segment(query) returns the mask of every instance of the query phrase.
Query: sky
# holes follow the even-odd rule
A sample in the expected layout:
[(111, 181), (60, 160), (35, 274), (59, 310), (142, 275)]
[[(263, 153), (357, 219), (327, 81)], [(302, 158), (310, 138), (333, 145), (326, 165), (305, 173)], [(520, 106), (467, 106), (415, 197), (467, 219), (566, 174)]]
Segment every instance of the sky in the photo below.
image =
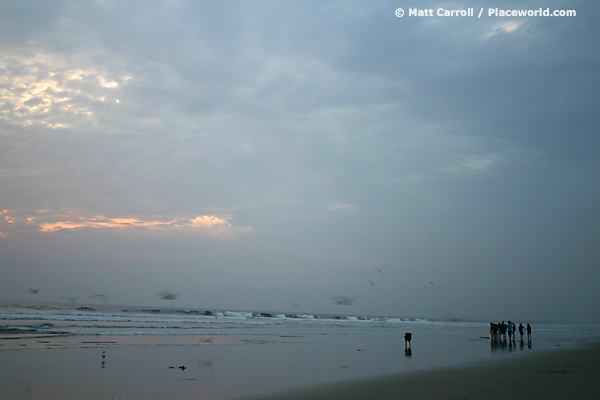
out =
[[(461, 319), (600, 323), (600, 21), (600, 4), (595, 1), (127, 1), (0, 1), (0, 300), (62, 301), (71, 296), (81, 303), (104, 303), (134, 305), (193, 308)], [(488, 15), (490, 10), (575, 10), (576, 16), (562, 17)], [(474, 8), (474, 16), (437, 16), (437, 9), (464, 10)], [(408, 16), (410, 8), (433, 9), (432, 17)], [(164, 291), (173, 292), (175, 299), (160, 299)]]

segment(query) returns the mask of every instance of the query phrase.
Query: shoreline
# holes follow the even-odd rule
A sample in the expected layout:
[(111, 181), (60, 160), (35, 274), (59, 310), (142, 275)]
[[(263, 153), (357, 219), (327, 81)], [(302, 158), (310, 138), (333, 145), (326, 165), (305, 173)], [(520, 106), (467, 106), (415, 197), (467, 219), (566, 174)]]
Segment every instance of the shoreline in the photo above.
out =
[(600, 382), (597, 378), (600, 371), (600, 340), (581, 347), (551, 350), (523, 357), (510, 358), (468, 367), (445, 368), (426, 372), (416, 372), (389, 377), (360, 380), (318, 386), (260, 398), (263, 400), (340, 400), (397, 399), (426, 400), (483, 399), (492, 400), (544, 398), (545, 400), (562, 399), (585, 399), (600, 398)]
[[(269, 400), (330, 399), (351, 400), (379, 398), (386, 399), (498, 399), (510, 393), (511, 399), (530, 398), (541, 392), (548, 398), (600, 398), (598, 386), (592, 385), (600, 369), (600, 346), (596, 329), (541, 327), (536, 333), (533, 347), (521, 342), (502, 345), (480, 336), (479, 326), (446, 326), (415, 324), (410, 329), (416, 335), (411, 352), (405, 351), (402, 336), (394, 332), (384, 334), (382, 330), (360, 331), (358, 335), (347, 329), (340, 334), (312, 335), (290, 335), (270, 329), (268, 335), (219, 335), (209, 336), (187, 335), (41, 335), (25, 331), (17, 333), (13, 330), (0, 337), (0, 399), (28, 398), (32, 400), (68, 398), (141, 400), (157, 398), (223, 400)], [(567, 377), (557, 391), (551, 386)], [(589, 375), (580, 379), (582, 369)], [(566, 391), (560, 388), (571, 385)]]

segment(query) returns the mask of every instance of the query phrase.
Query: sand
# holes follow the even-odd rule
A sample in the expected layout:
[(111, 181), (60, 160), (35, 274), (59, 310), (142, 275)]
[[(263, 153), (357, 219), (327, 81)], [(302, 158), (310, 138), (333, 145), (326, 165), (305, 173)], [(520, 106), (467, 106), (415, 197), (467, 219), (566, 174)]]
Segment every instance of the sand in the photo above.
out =
[[(452, 347), (446, 352), (430, 347), (424, 348), (426, 341), (421, 340), (408, 358), (394, 336), (363, 336), (359, 335), (295, 337), (253, 336), (215, 338), (211, 341), (199, 341), (197, 337), (100, 337), (96, 338), (69, 336), (20, 338), (8, 334), (0, 343), (0, 400), (20, 398), (34, 400), (51, 399), (123, 399), (222, 400), (245, 399), (275, 400), (324, 399), (332, 400), (375, 399), (600, 399), (600, 343), (584, 342), (585, 347), (567, 348), (555, 347), (545, 350), (532, 351), (526, 345), (500, 350), (490, 349), (488, 340), (468, 341), (471, 352), (485, 351), (486, 357), (469, 358), (473, 354), (463, 351), (452, 351), (463, 347)], [(426, 359), (429, 353), (441, 358), (437, 365)], [(176, 367), (186, 364), (185, 371)], [(455, 338), (448, 343), (460, 342)], [(462, 363), (463, 367), (450, 367)]]
[(511, 358), (467, 368), (452, 368), (422, 373), (415, 373), (379, 379), (374, 379), (329, 385), (261, 399), (276, 400), (310, 400), (409, 399), (413, 400), (428, 399), (442, 400), (459, 399), (478, 399), (499, 400), (538, 399), (550, 400), (600, 399), (600, 342), (583, 348), (569, 349), (559, 349), (525, 357)]

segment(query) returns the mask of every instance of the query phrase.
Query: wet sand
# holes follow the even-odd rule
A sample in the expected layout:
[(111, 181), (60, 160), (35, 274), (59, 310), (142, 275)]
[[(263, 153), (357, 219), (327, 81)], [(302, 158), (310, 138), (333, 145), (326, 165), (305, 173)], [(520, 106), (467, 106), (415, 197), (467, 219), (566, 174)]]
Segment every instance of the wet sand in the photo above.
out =
[(159, 399), (248, 400), (351, 399), (529, 399), (538, 397), (548, 399), (581, 399), (600, 398), (600, 384), (596, 381), (600, 368), (600, 342), (580, 341), (576, 348), (561, 348), (566, 342), (536, 351), (520, 345), (500, 349), (490, 348), (490, 341), (454, 335), (452, 340), (428, 340), (423, 334), (409, 357), (405, 352), (400, 338), (393, 335), (259, 336), (217, 337), (163, 336), (110, 337), (14, 335), (4, 335), (0, 343), (0, 399)]
[(465, 399), (511, 400), (540, 398), (545, 400), (562, 399), (576, 400), (600, 399), (600, 342), (582, 348), (570, 349), (557, 349), (525, 357), (511, 358), (467, 368), (451, 368), (421, 373), (414, 373), (391, 377), (336, 384), (265, 398), (269, 400), (312, 400), (409, 399), (413, 400), (428, 399), (444, 400)]

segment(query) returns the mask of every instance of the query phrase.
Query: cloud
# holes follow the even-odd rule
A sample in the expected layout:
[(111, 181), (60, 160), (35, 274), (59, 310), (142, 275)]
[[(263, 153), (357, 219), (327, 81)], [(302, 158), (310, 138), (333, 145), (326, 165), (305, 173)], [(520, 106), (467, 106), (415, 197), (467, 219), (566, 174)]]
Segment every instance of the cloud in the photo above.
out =
[(7, 237), (12, 229), (14, 218), (9, 210), (3, 210), (1, 211), (0, 212), (0, 237)]
[[(224, 226), (231, 226), (226, 219), (219, 218), (215, 216), (203, 215), (190, 220), (191, 225), (195, 227), (206, 227), (211, 228), (217, 226), (221, 227)], [(227, 218), (231, 219), (232, 217)]]
[(63, 229), (94, 228), (127, 228), (131, 227), (142, 228), (152, 228), (161, 229), (173, 225), (176, 221), (145, 221), (134, 218), (107, 218), (103, 216), (94, 216), (89, 218), (81, 217), (76, 218), (73, 220), (67, 220), (50, 223), (39, 223), (39, 230), (43, 232), (51, 232)]
[(352, 204), (338, 203), (340, 202), (332, 204), (328, 208), (328, 210), (335, 210), (348, 212), (352, 212), (356, 211), (357, 207), (357, 206)]
[(442, 168), (442, 169), (454, 172), (469, 171), (478, 171), (482, 172), (486, 171), (499, 162), (504, 158), (497, 155), (476, 155), (463, 158), (461, 161), (452, 166)]
[(99, 103), (112, 108), (118, 104), (119, 86), (128, 83), (131, 78), (127, 76), (116, 77), (114, 73), (109, 74), (87, 60), (87, 54), (71, 60), (34, 47), (28, 52), (19, 52), (3, 46), (0, 49), (0, 100), (0, 116), (6, 121), (23, 126), (39, 124), (54, 128), (63, 128), (72, 126), (74, 122), (83, 119), (97, 121), (100, 117), (97, 112)]
[(494, 36), (503, 34), (507, 34), (516, 33), (525, 23), (525, 21), (518, 22), (513, 20), (511, 21), (507, 21), (499, 23), (494, 25), (488, 33), (484, 34), (484, 39), (488, 39)]
[[(108, 217), (101, 215), (86, 215), (83, 211), (63, 209), (57, 213), (50, 210), (40, 210), (33, 212), (25, 212), (21, 210), (2, 210), (0, 215), (3, 219), (0, 223), (0, 236), (16, 235), (25, 226), (36, 226), (39, 232), (51, 233), (63, 230), (75, 230), (87, 228), (98, 229), (144, 229), (160, 231), (176, 230), (183, 228), (206, 231), (214, 234), (231, 232), (235, 229), (229, 221), (234, 216), (220, 217), (212, 215), (202, 215), (191, 218), (163, 219), (143, 219), (132, 217)], [(235, 232), (248, 231), (247, 226), (246, 228)]]

